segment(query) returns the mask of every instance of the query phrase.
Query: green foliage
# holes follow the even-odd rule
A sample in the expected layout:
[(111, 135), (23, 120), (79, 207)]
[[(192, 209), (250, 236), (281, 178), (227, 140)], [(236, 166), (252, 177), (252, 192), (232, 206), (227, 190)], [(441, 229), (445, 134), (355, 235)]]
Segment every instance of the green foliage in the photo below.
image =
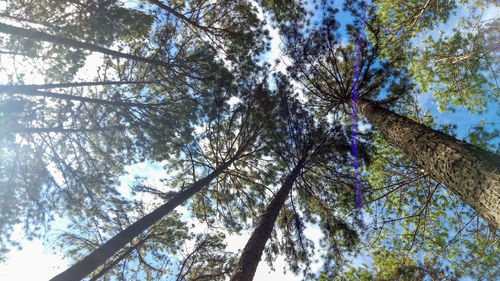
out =
[(438, 40), (433, 40), (430, 36), (421, 42), (422, 47), (415, 50), (415, 57), (411, 60), (410, 73), (419, 86), (421, 92), (431, 91), (438, 102), (438, 110), (443, 111), (452, 111), (458, 106), (462, 106), (473, 112), (483, 112), (486, 108), (488, 101), (495, 101), (500, 99), (499, 77), (495, 74), (499, 72), (498, 53), (494, 46), (494, 38), (498, 37), (499, 27), (498, 19), (488, 23), (481, 23), (479, 17), (469, 19), (462, 19), (451, 35), (440, 34)]
[[(170, 214), (118, 252), (93, 275), (96, 279), (101, 271), (105, 280), (155, 280), (173, 276), (178, 280), (225, 280), (235, 267), (236, 256), (225, 249), (224, 233), (234, 234), (254, 226), (276, 189), (298, 161), (306, 156), (307, 163), (283, 207), (265, 251), (269, 264), (279, 255), (285, 255), (288, 270), (316, 280), (454, 280), (469, 276), (483, 281), (500, 278), (492, 269), (499, 265), (498, 230), (493, 230), (451, 192), (430, 178), (370, 127), (358, 133), (359, 162), (364, 166), (361, 177), (366, 227), (362, 229), (356, 211), (351, 152), (351, 100), (354, 84), (359, 98), (367, 98), (432, 128), (437, 117), (422, 113), (412, 98), (413, 90), (432, 91), (443, 111), (463, 106), (475, 113), (484, 111), (489, 100), (498, 101), (498, 19), (481, 23), (477, 17), (463, 19), (453, 32), (423, 39), (422, 34), (449, 20), (458, 6), (472, 4), (464, 1), (373, 1), (374, 7), (366, 7), (366, 36), (359, 36), (356, 27), (348, 24), (344, 33), (331, 1), (322, 1), (309, 15), (303, 1), (262, 0), (259, 7), (271, 15), (273, 27), (279, 25), (291, 63), (286, 74), (276, 74), (269, 83), (269, 65), (258, 60), (269, 47), (268, 35), (252, 1), (175, 0), (140, 3), (136, 10), (123, 7), (121, 1), (67, 0), (26, 1), (9, 0), (0, 15), (7, 22), (165, 63), (164, 65), (104, 56), (97, 73), (89, 73), (89, 80), (131, 82), (127, 85), (51, 89), (60, 97), (36, 96), (24, 91), (0, 94), (0, 259), (15, 242), (10, 237), (15, 225), (21, 224), (27, 238), (43, 236), (53, 217), (60, 216), (68, 221), (67, 228), (53, 240), (55, 249), (65, 249), (65, 254), (74, 262), (190, 184), (202, 178), (232, 157), (238, 158), (219, 177), (187, 202), (188, 215)], [(32, 65), (31, 69), (1, 67), (9, 84), (30, 84), (37, 78), (45, 83), (71, 82), (90, 56), (88, 51), (35, 40), (1, 35), (0, 56), (15, 65)], [(165, 176), (161, 185), (149, 185), (147, 179), (138, 178), (130, 196), (118, 193), (119, 176), (125, 174), (125, 166), (147, 160), (163, 164)], [(468, 141), (472, 144), (498, 152), (498, 130), (485, 128), (489, 120), (469, 129)], [(358, 1), (346, 1), (344, 9), (354, 15), (354, 25), (364, 20)], [(348, 267), (349, 259), (361, 253), (372, 257), (370, 265)], [(313, 226), (322, 232), (319, 250), (305, 233), (305, 228)], [(188, 232), (193, 219), (204, 224), (209, 231), (204, 235)], [(321, 254), (323, 267), (319, 275), (310, 270), (317, 252)], [(455, 125), (440, 125), (439, 130), (453, 136)], [(292, 80), (300, 82), (306, 95), (297, 94)], [(311, 14), (321, 14), (320, 24), (309, 24)], [(476, 7), (485, 7), (489, 1), (474, 1)], [(79, 101), (72, 97), (93, 98), (93, 102)], [(356, 66), (359, 70), (359, 81), (354, 81)]]
[(192, 251), (187, 254), (186, 258), (181, 259), (179, 270), (176, 280), (204, 280), (208, 281), (217, 280), (226, 280), (231, 274), (236, 262), (236, 258), (235, 254), (227, 251), (225, 251), (226, 245), (223, 241), (226, 235), (217, 232), (216, 234), (196, 235), (194, 246)]
[(403, 40), (406, 38), (411, 38), (421, 31), (430, 29), (442, 22), (446, 22), (449, 18), (453, 11), (457, 6), (457, 1), (434, 0), (426, 1), (422, 0), (408, 1), (398, 1), (376, 0), (372, 2), (376, 7), (376, 18), (384, 24), (383, 28), (389, 30), (384, 34), (388, 34), (387, 41), (398, 40)]
[(68, 37), (82, 41), (100, 45), (109, 46), (114, 42), (121, 39), (129, 40), (133, 39), (138, 40), (148, 38), (148, 31), (153, 22), (153, 17), (144, 13), (120, 7), (120, 3), (114, 0), (108, 1), (85, 0), (81, 1), (56, 0), (38, 1), (28, 1), (8, 0), (2, 15), (9, 19), (15, 19), (25, 24), (34, 24), (63, 36)]
[[(184, 37), (189, 39), (196, 38), (202, 41), (204, 45), (208, 45), (217, 49), (227, 62), (231, 63), (231, 67), (234, 71), (234, 74), (242, 75), (242, 79), (246, 79), (253, 74), (256, 57), (269, 48), (268, 37), (268, 32), (264, 27), (264, 23), (258, 18), (256, 9), (249, 0), (239, 1), (226, 0), (214, 2), (207, 0), (189, 0), (187, 1), (150, 1), (152, 8), (157, 8), (161, 19), (165, 16), (167, 20), (171, 19), (173, 16), (177, 18), (176, 22)], [(163, 3), (157, 6), (157, 2)]]
[[(403, 68), (407, 68), (411, 77), (418, 86), (421, 93), (431, 92), (437, 100), (439, 111), (454, 111), (457, 106), (466, 108), (472, 113), (479, 113), (485, 110), (488, 102), (494, 102), (500, 98), (499, 82), (497, 74), (499, 70), (498, 49), (495, 45), (498, 37), (498, 18), (487, 21), (481, 19), (482, 14), (477, 10), (497, 4), (493, 1), (414, 1), (395, 4), (391, 1), (374, 1), (373, 21), (367, 29), (369, 39), (373, 42), (383, 42), (378, 56), (398, 64)], [(454, 17), (458, 8), (469, 10), (470, 16), (461, 18), (451, 33), (436, 28), (441, 23), (448, 23), (450, 19)], [(437, 37), (428, 35), (430, 32), (439, 33)]]
[(271, 15), (273, 20), (272, 22), (278, 24), (284, 22), (297, 21), (305, 16), (305, 8), (304, 10), (305, 2), (302, 0), (292, 0), (294, 1), (286, 0), (261, 0), (260, 3), (261, 6), (264, 11), (268, 11)]
[[(161, 161), (174, 156), (181, 157), (183, 145), (189, 146), (194, 139), (193, 127), (204, 122), (205, 116), (213, 114), (213, 104), (224, 104), (226, 99), (240, 93), (234, 92), (236, 71), (229, 72), (213, 47), (192, 36), (191, 29), (178, 26), (175, 18), (153, 24), (152, 20), (160, 16), (155, 12), (149, 14), (123, 8), (117, 1), (69, 1), (33, 1), (28, 3), (9, 1), (4, 16), (24, 26), (102, 46), (116, 45), (119, 50), (171, 63), (172, 67), (168, 69), (142, 64), (132, 60), (128, 61), (105, 57), (104, 63), (95, 74), (96, 79), (130, 81), (131, 85), (56, 89), (54, 93), (67, 95), (68, 99), (36, 97), (24, 92), (2, 94), (2, 148), (6, 151), (2, 169), (2, 193), (13, 211), (2, 213), (2, 249), (6, 243), (13, 224), (25, 221), (34, 234), (44, 233), (38, 227), (53, 215), (76, 217), (106, 216), (106, 202), (122, 199), (116, 188), (124, 166), (148, 159)], [(43, 62), (41, 74), (46, 82), (57, 81), (70, 82), (74, 74), (84, 63), (87, 52), (40, 41), (10, 37), (2, 41), (4, 48), (15, 52), (14, 61), (28, 62), (33, 57)], [(253, 50), (258, 53), (265, 44), (261, 30), (256, 28), (254, 33), (244, 32), (245, 38), (237, 37), (246, 46), (239, 46), (233, 35), (228, 42), (238, 49), (231, 52), (248, 57), (248, 62), (238, 65), (249, 71), (254, 67)], [(231, 15), (225, 14), (229, 9), (237, 7), (246, 20), (242, 19), (240, 28), (260, 24), (253, 13), (247, 13), (250, 6), (246, 3), (228, 1), (224, 8), (209, 16), (227, 25)], [(31, 83), (32, 76), (21, 80), (29, 70), (12, 76), (11, 83)], [(11, 192), (15, 180), (24, 180), (29, 187), (18, 189), (19, 196)], [(95, 102), (73, 101), (71, 95), (93, 98)], [(23, 167), (15, 161), (25, 154), (30, 156)], [(20, 193), (33, 190), (33, 196), (20, 200)], [(19, 153), (7, 153), (9, 146), (18, 147)], [(101, 101), (116, 101), (116, 106), (98, 102)], [(37, 204), (40, 215), (36, 215), (32, 206)], [(4, 69), (8, 73), (25, 69)], [(145, 105), (131, 107), (127, 102)], [(133, 84), (138, 81), (151, 81), (143, 84)], [(200, 3), (186, 1), (195, 7)], [(20, 178), (9, 177), (8, 173)]]
[[(287, 39), (287, 51), (294, 63), (289, 69), (296, 80), (300, 82), (321, 116), (329, 116), (330, 120), (346, 124), (351, 110), (345, 104), (350, 104), (354, 85), (357, 85), (358, 98), (376, 100), (379, 95), (384, 98), (375, 101), (428, 126), (434, 127), (435, 118), (427, 112), (422, 116), (412, 100), (413, 86), (421, 86), (423, 74), (434, 82), (432, 89), (437, 94), (448, 85), (464, 83), (464, 87), (472, 88), (470, 93), (445, 91), (448, 96), (438, 96), (439, 103), (453, 106), (467, 106), (470, 110), (484, 107), (488, 99), (497, 100), (496, 88), (492, 87), (496, 77), (488, 76), (483, 66), (471, 66), (463, 73), (472, 75), (470, 80), (452, 77), (457, 65), (437, 73), (435, 69), (417, 64), (418, 46), (411, 50), (410, 40), (422, 32), (427, 31), (440, 21), (446, 21), (453, 11), (453, 4), (443, 7), (439, 1), (416, 1), (419, 3), (402, 3), (398, 6), (388, 2), (373, 9), (367, 6), (368, 18), (366, 24), (367, 42), (362, 35), (356, 42), (357, 30), (352, 26), (347, 26), (348, 39), (344, 41), (337, 39), (339, 25), (330, 17), (325, 17), (321, 25), (309, 29), (295, 30), (291, 27), (284, 32)], [(487, 237), (490, 230), (485, 222), (476, 218), (476, 214), (443, 186), (433, 181), (425, 172), (425, 167), (417, 167), (379, 135), (373, 139), (372, 156), (361, 181), (367, 183), (364, 192), (365, 205), (363, 209), (369, 217), (366, 229), (366, 243), (372, 247), (363, 253), (373, 254), (373, 266), (342, 271), (340, 267), (336, 272), (326, 265), (318, 278), (322, 280), (345, 280), (348, 276), (352, 280), (422, 280), (442, 278), (441, 274), (452, 279), (468, 276), (486, 280), (498, 277), (487, 270), (491, 261), (497, 262), (498, 256), (494, 247), (487, 247), (493, 240)], [(461, 53), (463, 48), (479, 47), (488, 45), (478, 32), (470, 32), (470, 37), (456, 38), (456, 52)], [(355, 22), (363, 20), (357, 1), (347, 1), (345, 8), (355, 16)], [(428, 55), (435, 55), (438, 48), (444, 55), (448, 42), (440, 41)], [(449, 135), (453, 135), (454, 124), (439, 127)], [(354, 84), (353, 74), (358, 65), (360, 79)], [(489, 55), (492, 62), (495, 50), (490, 49)], [(384, 15), (376, 14), (383, 10), (391, 12)], [(432, 8), (430, 14), (426, 8)], [(462, 27), (461, 34), (466, 32)], [(356, 56), (357, 47), (360, 53)], [(425, 9), (419, 9), (428, 4)]]
[(484, 118), (479, 125), (475, 126), (469, 130), (468, 135), (468, 142), (484, 149), (489, 150), (498, 154), (500, 153), (500, 144), (498, 140), (500, 134), (499, 130), (493, 127), (492, 132), (487, 129), (488, 125), (492, 126), (496, 125), (495, 123), (491, 124), (486, 123)]
[[(111, 260), (103, 265), (90, 277), (99, 276), (101, 272), (106, 273), (98, 280), (114, 280), (114, 278), (128, 279), (157, 280), (171, 275), (176, 265), (177, 260), (173, 257), (183, 250), (184, 244), (188, 239), (192, 239), (192, 234), (188, 233), (188, 228), (184, 221), (180, 220), (180, 214), (172, 213), (146, 232), (137, 237), (128, 247), (116, 253)], [(97, 217), (86, 215), (72, 218), (71, 222), (66, 226), (66, 230), (60, 232), (52, 244), (65, 250), (65, 255), (75, 260), (79, 260), (98, 247), (113, 235), (117, 233), (139, 218), (145, 215), (151, 207), (140, 202), (129, 202), (121, 200), (106, 203), (107, 216)]]
[[(118, 1), (98, 1), (94, 0), (76, 1), (57, 0), (39, 1), (25, 1), (9, 0), (0, 15), (8, 20), (14, 20), (25, 27), (36, 28), (49, 33), (101, 46), (111, 46), (116, 43), (129, 44), (142, 41), (148, 38), (148, 34), (153, 22), (153, 17), (140, 12), (122, 8)], [(42, 58), (43, 62), (35, 62), (41, 66), (40, 75), (44, 76), (46, 81), (66, 81), (71, 80), (77, 71), (84, 65), (87, 52), (58, 45), (49, 46), (43, 42), (25, 38), (11, 37), (1, 46), (2, 50), (31, 58)]]

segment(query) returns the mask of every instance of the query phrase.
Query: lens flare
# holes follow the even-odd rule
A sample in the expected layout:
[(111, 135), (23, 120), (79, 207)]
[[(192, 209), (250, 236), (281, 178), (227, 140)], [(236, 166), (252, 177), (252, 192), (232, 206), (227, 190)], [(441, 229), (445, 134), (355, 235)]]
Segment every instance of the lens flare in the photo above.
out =
[(358, 87), (357, 84), (360, 70), (360, 66), (359, 66), (362, 47), (361, 38), (361, 33), (364, 29), (364, 22), (365, 8), (363, 4), (363, 19), (360, 23), (357, 29), (356, 45), (357, 49), (354, 61), (354, 79), (352, 91), (352, 137), (351, 141), (352, 145), (352, 152), (354, 160), (354, 174), (355, 178), (356, 200), (361, 227), (364, 228), (363, 216), (362, 211), (362, 206), (363, 202), (359, 183), (359, 175), (357, 158), (356, 135), (357, 120), (356, 103)]

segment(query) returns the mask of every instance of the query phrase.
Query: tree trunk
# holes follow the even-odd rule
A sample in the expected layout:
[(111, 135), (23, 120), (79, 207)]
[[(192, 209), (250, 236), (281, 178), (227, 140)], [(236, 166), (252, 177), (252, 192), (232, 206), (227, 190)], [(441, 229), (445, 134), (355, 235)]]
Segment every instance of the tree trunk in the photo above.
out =
[(12, 127), (8, 125), (0, 129), (0, 134), (5, 133), (28, 134), (43, 134), (50, 133), (67, 134), (87, 132), (102, 132), (112, 130), (119, 130), (123, 131), (127, 129), (127, 126), (112, 126), (104, 128), (65, 128), (61, 127), (43, 128), (35, 128), (17, 127), (15, 123)]
[(0, 33), (10, 34), (11, 35), (29, 38), (35, 40), (45, 41), (59, 45), (63, 45), (79, 49), (83, 49), (88, 50), (93, 52), (97, 52), (116, 57), (139, 61), (154, 65), (157, 65), (167, 67), (172, 67), (172, 64), (165, 62), (150, 59), (146, 58), (123, 53), (88, 43), (82, 42), (75, 40), (55, 35), (53, 35), (35, 30), (22, 28), (2, 23), (0, 23)]
[(266, 243), (270, 237), (273, 228), (278, 215), (288, 196), (292, 189), (294, 183), (305, 163), (305, 159), (301, 159), (287, 177), (285, 181), (265, 210), (260, 219), (259, 223), (252, 234), (244, 248), (230, 281), (252, 281)]
[(166, 203), (147, 215), (143, 217), (116, 235), (91, 253), (81, 260), (63, 272), (52, 278), (51, 281), (61, 281), (80, 280), (84, 278), (89, 274), (94, 271), (108, 259), (127, 244), (133, 240), (137, 236), (153, 225), (178, 206), (182, 204), (193, 195), (199, 191), (208, 184), (234, 162), (240, 156), (236, 153), (228, 162), (224, 163), (203, 179), (200, 179), (188, 188), (179, 192), (171, 199)]
[(156, 5), (162, 9), (173, 15), (187, 24), (191, 25), (195, 27), (203, 30), (206, 31), (208, 30), (208, 27), (200, 25), (199, 23), (193, 21), (182, 14), (171, 8), (160, 1), (156, 0), (148, 0), (148, 2), (149, 2)]
[(49, 23), (43, 23), (34, 21), (27, 18), (23, 18), (19, 16), (12, 15), (5, 13), (0, 13), (0, 17), (4, 17), (14, 21), (16, 21), (20, 23), (24, 22), (41, 26), (55, 30), (59, 30), (62, 28), (52, 25), (47, 24)]
[(29, 96), (38, 96), (58, 99), (71, 100), (102, 105), (118, 106), (131, 107), (146, 108), (155, 106), (159, 106), (168, 104), (169, 103), (150, 103), (152, 104), (144, 103), (135, 103), (131, 102), (119, 101), (105, 100), (72, 95), (43, 91), (39, 91), (35, 89), (31, 88), (25, 88), (11, 89), (0, 87), (0, 93), (15, 94), (19, 94)]
[(423, 125), (381, 107), (370, 101), (363, 99), (359, 99), (356, 105), (358, 111), (362, 114), (393, 144), (403, 151), (413, 162), (436, 180), (449, 188), (454, 192), (465, 202), (474, 208), (480, 216), (495, 228), (500, 229), (500, 158), (494, 154)]
[(15, 93), (21, 91), (40, 89), (66, 88), (75, 87), (79, 87), (102, 86), (126, 85), (135, 84), (150, 84), (157, 83), (154, 81), (95, 81), (93, 82), (73, 82), (69, 83), (47, 84), (39, 84), (17, 85), (0, 85), (0, 92), (11, 93)]
[(123, 253), (111, 263), (105, 267), (98, 273), (92, 277), (89, 281), (96, 281), (103, 276), (110, 270), (120, 262), (130, 255), (133, 251), (141, 247), (148, 238), (149, 237), (146, 237), (138, 242), (136, 245), (133, 245)]

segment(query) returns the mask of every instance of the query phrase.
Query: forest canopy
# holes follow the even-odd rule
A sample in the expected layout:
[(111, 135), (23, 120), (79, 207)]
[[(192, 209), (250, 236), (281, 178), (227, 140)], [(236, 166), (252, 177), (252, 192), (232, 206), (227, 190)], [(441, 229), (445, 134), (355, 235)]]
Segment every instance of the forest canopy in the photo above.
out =
[(500, 278), (500, 77), (500, 6), (492, 0), (463, 1), (419, 0), (404, 1), (206, 0), (7, 0), (0, 3), (0, 263), (9, 264), (9, 255), (23, 247), (27, 239), (41, 240), (52, 253), (63, 254), (65, 262), (51, 280), (258, 280), (256, 270), (266, 265), (285, 275), (305, 280), (495, 280)]

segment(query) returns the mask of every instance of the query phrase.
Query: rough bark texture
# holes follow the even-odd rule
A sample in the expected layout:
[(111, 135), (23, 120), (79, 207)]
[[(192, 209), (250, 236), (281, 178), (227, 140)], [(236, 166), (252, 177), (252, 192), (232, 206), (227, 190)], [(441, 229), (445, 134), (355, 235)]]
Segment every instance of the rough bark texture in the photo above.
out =
[(123, 58), (144, 62), (149, 64), (162, 66), (167, 67), (173, 66), (169, 63), (150, 59), (146, 58), (123, 53), (88, 43), (82, 42), (75, 40), (34, 30), (30, 29), (26, 29), (2, 23), (0, 23), (0, 33), (3, 33), (29, 38), (36, 40), (44, 41), (75, 48), (88, 50), (91, 51), (106, 54), (111, 56)]
[(393, 144), (402, 150), (413, 162), (436, 180), (449, 188), (454, 192), (465, 202), (474, 208), (482, 218), (486, 220), (492, 226), (500, 230), (500, 158), (494, 154), (418, 123), (410, 119), (383, 108), (367, 100), (360, 99), (357, 103), (357, 110), (362, 114)]
[(81, 260), (63, 272), (52, 278), (51, 281), (61, 281), (80, 280), (84, 278), (89, 274), (94, 271), (108, 259), (127, 244), (133, 240), (137, 236), (154, 224), (178, 206), (185, 202), (189, 198), (211, 182), (216, 177), (232, 164), (238, 156), (235, 156), (229, 161), (223, 164), (206, 177), (196, 182), (190, 187), (178, 193), (169, 201), (155, 210), (137, 221), (119, 233)]
[(259, 223), (252, 234), (244, 248), (230, 281), (252, 281), (255, 274), (257, 266), (260, 260), (266, 243), (270, 236), (278, 215), (292, 188), (294, 183), (305, 163), (305, 159), (301, 159), (297, 164), (285, 180), (285, 181), (265, 210), (260, 219)]

